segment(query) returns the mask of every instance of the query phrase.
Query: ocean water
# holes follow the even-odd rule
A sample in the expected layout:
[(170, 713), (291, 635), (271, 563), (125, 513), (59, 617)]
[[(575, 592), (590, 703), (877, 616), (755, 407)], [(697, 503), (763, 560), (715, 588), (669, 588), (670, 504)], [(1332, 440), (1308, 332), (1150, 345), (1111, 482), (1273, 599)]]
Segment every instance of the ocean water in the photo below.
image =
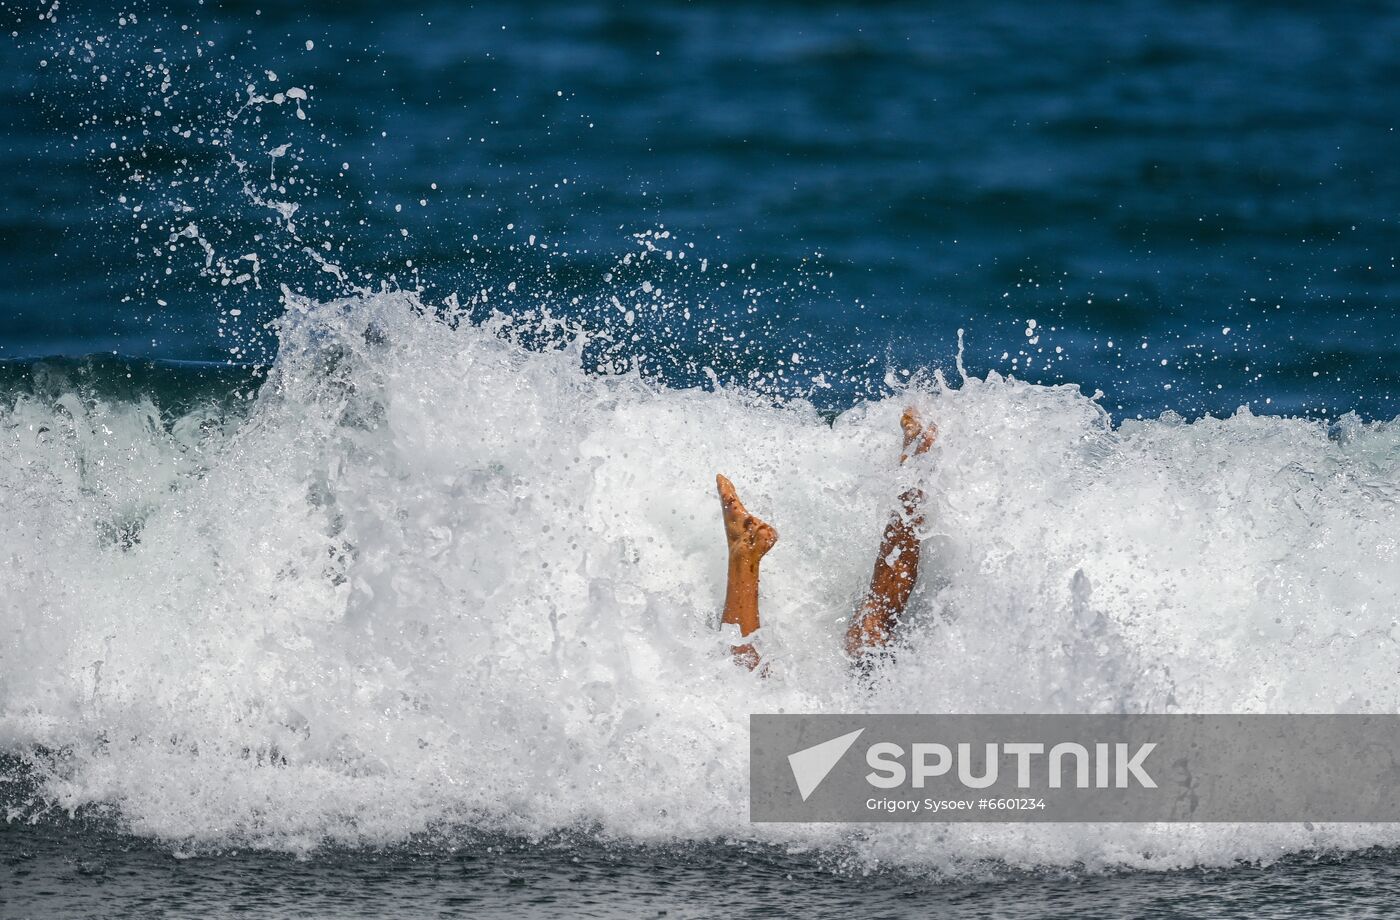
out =
[[(300, 5), (207, 2), (110, 8), (4, 4), (0, 246), (0, 910), (6, 916), (217, 913), (592, 915), (766, 913), (988, 916), (1387, 915), (1400, 830), (1391, 825), (750, 825), (747, 816), (747, 722), (750, 712), (1396, 712), (1400, 577), (1398, 341), (1400, 5), (1046, 4), (722, 4)], [(891, 496), (916, 483), (930, 495), (924, 566), (899, 656), (865, 683), (839, 653)], [(715, 626), (725, 574), (714, 474), (723, 471), (783, 535), (763, 571), (765, 680), (732, 667)], [(911, 403), (941, 427), (929, 456), (897, 468), (898, 416)]]

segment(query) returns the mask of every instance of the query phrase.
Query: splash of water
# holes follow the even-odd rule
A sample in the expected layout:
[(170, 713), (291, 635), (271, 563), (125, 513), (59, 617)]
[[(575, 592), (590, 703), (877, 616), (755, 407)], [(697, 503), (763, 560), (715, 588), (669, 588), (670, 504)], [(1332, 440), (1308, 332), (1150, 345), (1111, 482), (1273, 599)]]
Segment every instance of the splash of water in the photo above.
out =
[[(994, 375), (950, 388), (928, 378), (827, 421), (806, 401), (759, 398), (741, 389), (668, 389), (637, 376), (585, 373), (586, 335), (544, 333), (502, 316), (480, 324), (388, 292), (321, 304), (290, 297), (276, 362), (245, 416), (202, 409), (168, 420), (153, 402), (22, 396), (0, 410), (0, 748), (27, 753), (42, 779), (37, 796), (50, 806), (111, 806), (139, 834), (300, 850), (327, 841), (383, 844), (432, 828), (466, 825), (534, 835), (580, 826), (606, 838), (643, 841), (737, 838), (855, 851), (863, 861), (949, 869), (991, 860), (1018, 865), (1185, 865), (1264, 857), (1302, 848), (1400, 842), (1390, 827), (1219, 826), (751, 826), (747, 820), (747, 714), (756, 711), (1394, 711), (1400, 426), (1255, 417), (1111, 423), (1106, 411), (1072, 387), (1041, 387)], [(840, 634), (864, 586), (889, 498), (915, 480), (931, 494), (924, 579), (912, 602), (906, 645), (870, 688), (853, 680), (840, 653)], [(724, 553), (712, 483), (721, 470), (783, 534), (764, 571), (762, 640), (774, 674), (762, 681), (728, 663), (714, 624), (723, 593)], [(898, 412), (911, 400), (942, 428), (929, 457), (898, 469)]]

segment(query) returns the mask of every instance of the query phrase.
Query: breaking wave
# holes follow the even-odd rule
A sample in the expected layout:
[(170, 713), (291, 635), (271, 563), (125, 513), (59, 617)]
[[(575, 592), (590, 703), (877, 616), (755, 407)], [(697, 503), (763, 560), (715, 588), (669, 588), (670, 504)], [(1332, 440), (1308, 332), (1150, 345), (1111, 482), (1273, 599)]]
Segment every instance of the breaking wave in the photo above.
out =
[[(727, 387), (674, 389), (636, 375), (585, 371), (586, 334), (548, 334), (503, 317), (477, 323), (396, 292), (319, 303), (288, 297), (276, 359), (260, 386), (172, 414), (149, 395), (107, 399), (71, 389), (15, 393), (0, 406), (0, 748), (24, 759), (36, 786), (7, 804), (11, 818), (57, 810), (113, 812), (133, 832), (167, 839), (303, 851), (323, 844), (377, 845), (462, 826), (536, 837), (568, 829), (629, 843), (747, 840), (855, 855), (859, 862), (949, 871), (980, 864), (1171, 867), (1270, 858), (1291, 851), (1400, 843), (1400, 831), (1385, 825), (750, 825), (747, 810), (747, 715), (772, 711), (1073, 712), (1397, 712), (1399, 425), (1346, 418), (1334, 423), (1254, 416), (1113, 422), (1097, 402), (1071, 387), (919, 374), (889, 398), (861, 403), (832, 418), (808, 403)], [(914, 478), (929, 492), (925, 576), (912, 601), (905, 648), (868, 685), (852, 678), (839, 639), (865, 584), (889, 499)], [(712, 478), (722, 470), (783, 535), (764, 568), (762, 643), (773, 673), (761, 680), (728, 662), (716, 624), (726, 565)], [(897, 415), (910, 400), (942, 428), (930, 456), (897, 469)]]

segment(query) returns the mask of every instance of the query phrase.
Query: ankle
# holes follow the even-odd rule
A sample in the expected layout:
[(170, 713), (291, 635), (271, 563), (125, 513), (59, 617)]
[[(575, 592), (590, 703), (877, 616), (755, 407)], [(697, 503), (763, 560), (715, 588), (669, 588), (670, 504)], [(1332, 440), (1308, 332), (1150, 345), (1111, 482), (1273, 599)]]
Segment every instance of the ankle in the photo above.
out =
[(763, 554), (748, 549), (731, 547), (729, 551), (729, 566), (731, 570), (738, 570), (748, 572), (757, 573)]

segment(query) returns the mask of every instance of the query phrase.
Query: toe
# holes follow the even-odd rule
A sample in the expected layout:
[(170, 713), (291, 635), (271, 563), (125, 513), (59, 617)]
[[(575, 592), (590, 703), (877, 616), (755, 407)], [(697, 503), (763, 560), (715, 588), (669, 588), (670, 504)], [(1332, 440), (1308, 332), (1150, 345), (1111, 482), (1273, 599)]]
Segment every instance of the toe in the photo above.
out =
[(905, 408), (901, 418), (901, 425), (906, 443), (910, 443), (918, 436), (922, 426), (919, 416), (913, 406)]
[(716, 478), (717, 490), (722, 503), (726, 509), (739, 504), (737, 492), (731, 481), (720, 473)]

